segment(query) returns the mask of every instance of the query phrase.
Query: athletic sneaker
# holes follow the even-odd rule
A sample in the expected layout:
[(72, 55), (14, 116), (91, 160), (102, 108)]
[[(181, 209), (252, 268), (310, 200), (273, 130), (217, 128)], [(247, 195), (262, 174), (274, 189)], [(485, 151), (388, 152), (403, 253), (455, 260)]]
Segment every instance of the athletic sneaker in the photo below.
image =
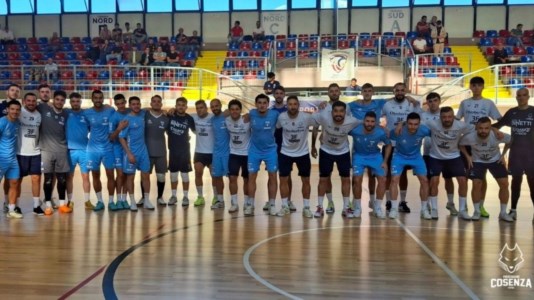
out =
[(432, 219), (438, 220), (437, 219), (439, 218), (438, 211), (437, 209), (431, 209), (430, 214)]
[(463, 210), (459, 212), (459, 216), (464, 220), (469, 221), (471, 220), (471, 216), (469, 216), (468, 212), (465, 210)]
[(5, 213), (8, 213), (9, 212), (9, 208), (7, 202), (4, 202), (4, 204), (3, 209)]
[(137, 203), (136, 203), (132, 201), (130, 204), (130, 208), (129, 206), (130, 211), (135, 212), (139, 211), (138, 210), (138, 208)]
[(41, 207), (37, 207), (33, 209), (33, 213), (36, 215), (42, 216), (43, 214), (44, 216), (44, 212)]
[(120, 209), (115, 202), (112, 202), (108, 203), (108, 210), (112, 211), (116, 211), (120, 210)]
[(53, 208), (49, 207), (47, 207), (44, 212), (44, 214), (48, 216), (53, 214), (54, 213)]
[[(429, 220), (433, 219), (432, 215), (431, 214), (427, 209), (423, 209), (420, 213), (421, 220), (422, 219)], [(437, 210), (436, 213), (437, 215)]]
[(157, 204), (162, 206), (166, 206), (167, 204), (162, 198), (158, 198), (157, 200)]
[(118, 201), (117, 204), (119, 208), (119, 209), (124, 210), (129, 210), (130, 206), (128, 202), (124, 200), (120, 200), (122, 201)]
[(472, 216), (471, 219), (471, 220), (476, 221), (480, 220), (481, 216), (481, 212), (479, 211), (475, 211)]
[(143, 197), (139, 199), (136, 204), (137, 207), (142, 207), (144, 204), (144, 199)]
[(96, 207), (90, 202), (92, 201), (88, 200), (87, 201), (86, 200), (84, 204), (85, 208), (85, 209), (92, 210)]
[(480, 216), (484, 218), (488, 218), (490, 217), (489, 213), (485, 210), (484, 206), (481, 203), (480, 208)]
[(64, 213), (72, 213), (72, 209), (70, 208), (66, 205), (63, 205), (59, 207), (58, 210), (59, 212)]
[(344, 217), (350, 219), (354, 218), (353, 210), (349, 207), (350, 208), (346, 208), (342, 210), (342, 217)]
[(217, 201), (218, 203), (218, 200), (216, 196), (214, 196), (212, 200), (211, 206), (212, 205), (214, 205)]
[(353, 211), (354, 218), (360, 218), (361, 216), (361, 208), (356, 207)]
[(370, 200), (368, 202), (368, 208), (370, 209), (374, 209), (374, 201)]
[(286, 215), (289, 215), (291, 212), (289, 206), (285, 206), (283, 205), (280, 210), (276, 213), (277, 216), (282, 217)]
[[(105, 206), (103, 202), (100, 201), (99, 200), (93, 210), (94, 211), (100, 211), (105, 209)], [(45, 212), (46, 214), (46, 211)]]
[(313, 213), (312, 213), (310, 208), (308, 207), (304, 207), (302, 213), (304, 217), (309, 218), (313, 218)]
[(335, 211), (335, 207), (333, 201), (328, 201), (328, 204), (325, 212), (328, 214), (333, 214)]
[(517, 212), (513, 210), (510, 210), (508, 214), (510, 216), (514, 219), (512, 220), (517, 220)]
[(184, 196), (182, 199), (182, 206), (184, 207), (188, 207), (189, 205), (189, 198)]
[(391, 219), (396, 219), (398, 216), (398, 212), (400, 212), (396, 209), (392, 208), (389, 212), (388, 217)]
[(229, 213), (233, 213), (238, 212), (239, 208), (240, 207), (236, 204), (232, 204), (228, 211)]
[(390, 200), (387, 200), (386, 203), (386, 211), (389, 211), (391, 209), (392, 205)]
[(211, 205), (211, 209), (220, 209), (225, 207), (225, 205), (224, 201), (216, 201), (215, 203)]
[(16, 212), (20, 214), (22, 214), (22, 211), (20, 207), (16, 206), (14, 210)]
[(254, 209), (252, 205), (246, 205), (244, 209), (244, 215), (247, 216), (253, 216), (254, 214)]
[(59, 207), (54, 198), (52, 198), (52, 201), (51, 199), (53, 209), (57, 209)]
[(288, 201), (288, 205), (290, 212), (296, 212), (297, 210), (297, 209), (292, 201)]
[(377, 218), (381, 219), (385, 219), (386, 215), (385, 216), (385, 212), (382, 211), (381, 207), (375, 207), (374, 211), (373, 212), (374, 216)]
[(267, 201), (263, 207), (263, 209), (262, 207), (263, 211), (269, 211), (269, 210), (271, 206), (269, 202)]
[(409, 207), (408, 206), (406, 201), (401, 201), (399, 204), (398, 210), (399, 212), (410, 213), (411, 211)]
[(71, 209), (75, 208), (74, 207), (74, 202), (72, 201), (68, 201), (68, 202), (67, 206)]
[(324, 215), (324, 211), (322, 206), (317, 206), (317, 208), (314, 214), (314, 217), (317, 218), (322, 218)]
[(200, 196), (195, 200), (194, 205), (195, 207), (200, 206), (201, 206), (205, 205), (205, 201), (204, 197), (200, 197)]
[(448, 202), (446, 206), (446, 210), (447, 209), (450, 211), (450, 215), (455, 216), (457, 216), (459, 213), (457, 209), (456, 210), (455, 205), (454, 203), (450, 203)]
[(177, 202), (177, 197), (175, 196), (171, 196), (168, 201), (168, 205), (173, 206), (171, 205), (175, 205), (178, 201)]
[(149, 199), (145, 199), (143, 207), (145, 209), (152, 210), (156, 209), (155, 208)]
[(269, 213), (272, 216), (276, 216), (277, 214), (276, 207), (277, 206), (274, 205), (270, 206)]
[(501, 213), (499, 215), (499, 220), (505, 221), (508, 222), (514, 222), (514, 219), (511, 214)]
[(18, 219), (24, 218), (22, 214), (15, 211), (10, 211), (12, 212), (7, 212), (6, 215), (7, 218)]

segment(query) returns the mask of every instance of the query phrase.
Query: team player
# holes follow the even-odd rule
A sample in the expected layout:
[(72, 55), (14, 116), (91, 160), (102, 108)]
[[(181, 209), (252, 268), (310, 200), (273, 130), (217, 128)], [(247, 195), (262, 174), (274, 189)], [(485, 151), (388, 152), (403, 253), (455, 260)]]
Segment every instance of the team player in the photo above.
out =
[[(436, 120), (425, 123), (432, 131), (431, 138), (431, 145), (428, 164), (429, 168), (428, 173), (431, 178), (430, 180), (429, 199), (431, 207), (431, 214), (433, 219), (438, 219), (438, 214), (437, 197), (438, 193), (439, 177), (442, 172), (445, 178), (456, 178), (458, 184), (459, 202), (459, 214), (462, 219), (467, 220), (471, 219), (467, 212), (466, 200), (467, 194), (467, 180), (464, 162), (460, 156), (460, 152), (458, 144), (463, 134), (466, 134), (473, 130), (473, 126), (454, 119), (454, 110), (450, 107), (442, 107), (440, 110), (440, 120)], [(455, 204), (448, 202), (447, 204), (448, 208), (451, 212), (457, 209), (450, 208)]]
[(174, 113), (169, 118), (169, 128), (167, 133), (168, 137), (169, 161), (169, 169), (171, 181), (171, 197), (168, 202), (168, 205), (175, 205), (177, 202), (178, 173), (181, 173), (183, 191), (182, 206), (187, 207), (189, 204), (188, 191), (189, 193), (189, 175), (188, 173), (192, 171), (191, 165), (190, 144), (190, 138), (189, 131), (195, 131), (195, 124), (194, 120), (190, 115), (186, 113), (187, 107), (187, 99), (183, 97), (179, 97), (176, 101), (176, 105)]
[[(0, 118), (6, 116), (8, 112), (8, 103), (12, 100), (17, 100), (20, 96), (20, 86), (16, 84), (9, 84), (6, 90), (6, 95), (7, 99), (0, 102)], [(8, 193), (10, 185), (8, 180), (4, 180), (4, 189), (5, 195), (4, 210), (7, 214), (8, 210)], [(20, 209), (18, 206), (14, 209), (16, 210), (20, 213), (21, 213)]]
[[(482, 94), (484, 87), (484, 79), (478, 76), (471, 78), (469, 87), (472, 93), (472, 97), (461, 102), (456, 117), (459, 121), (463, 118), (464, 122), (475, 126), (479, 118), (485, 117), (489, 117), (494, 120), (498, 120), (502, 117), (495, 104), (492, 100), (483, 98)], [(489, 217), (489, 213), (484, 209), (484, 201), (487, 189), (487, 182), (485, 178), (483, 178), (482, 187), (482, 191), (480, 209), (481, 216), (486, 218)], [(476, 192), (473, 188), (472, 193), (472, 197), (474, 201), (474, 193)], [(469, 152), (471, 148), (467, 147), (467, 151)]]
[(137, 204), (134, 197), (134, 181), (136, 169), (141, 171), (141, 179), (144, 191), (143, 202), (144, 209), (154, 210), (155, 209), (149, 198), (150, 192), (150, 162), (149, 155), (145, 141), (145, 117), (141, 110), (141, 102), (140, 98), (133, 96), (128, 99), (130, 111), (126, 116), (124, 120), (128, 123), (121, 132), (119, 138), (121, 144), (124, 150), (125, 155), (123, 159), (123, 165), (122, 169), (127, 178), (126, 184), (130, 200), (130, 211), (137, 211)]
[[(391, 208), (389, 212), (389, 218), (397, 218), (398, 214), (398, 186), (401, 175), (406, 166), (413, 168), (413, 173), (417, 176), (420, 183), (420, 190), (421, 208), (420, 215), (422, 219), (430, 220), (434, 216), (429, 212), (427, 198), (428, 198), (429, 186), (427, 175), (427, 169), (423, 158), (421, 155), (421, 146), (424, 138), (430, 136), (431, 133), (428, 127), (421, 125), (420, 114), (413, 112), (407, 115), (406, 125), (401, 127), (396, 131), (391, 130), (390, 134), (391, 140), (395, 142), (396, 146), (393, 155), (391, 165), (391, 172), (392, 176), (390, 189), (392, 198), (391, 203)], [(438, 218), (436, 210), (435, 212), (434, 219)]]
[[(351, 116), (346, 116), (346, 104), (340, 101), (337, 101), (332, 104), (332, 110), (330, 114), (322, 113), (314, 114), (313, 117), (317, 125), (321, 125), (323, 130), (321, 138), (321, 143), (319, 157), (319, 167), (320, 177), (318, 189), (318, 202), (317, 209), (314, 216), (319, 218), (324, 216), (323, 200), (329, 186), (328, 183), (333, 170), (334, 162), (337, 166), (341, 180), (341, 188), (343, 200), (343, 207), (342, 216), (350, 218), (354, 217), (352, 211), (349, 206), (350, 192), (350, 169), (351, 165), (350, 152), (350, 148), (348, 138), (348, 134), (361, 122)], [(317, 151), (312, 148), (312, 156), (316, 157)], [(334, 208), (332, 203), (332, 212)]]
[[(371, 177), (376, 177), (378, 181), (377, 192), (377, 200), (371, 198), (371, 202), (375, 215), (382, 218), (384, 214), (381, 207), (386, 188), (387, 160), (383, 159), (378, 146), (382, 144), (385, 149), (386, 157), (389, 157), (391, 150), (391, 145), (386, 133), (381, 127), (377, 126), (377, 114), (373, 111), (368, 111), (363, 118), (363, 123), (354, 128), (350, 133), (353, 139), (353, 154), (352, 158), (353, 178), (353, 187), (354, 199), (352, 205), (352, 216), (358, 219), (361, 215), (361, 200), (363, 175), (366, 168), (370, 171)], [(375, 210), (375, 203), (377, 208)]]
[(225, 208), (225, 204), (223, 196), (224, 194), (224, 185), (223, 176), (228, 176), (229, 145), (229, 134), (226, 125), (225, 119), (226, 119), (225, 115), (222, 111), (222, 105), (220, 99), (214, 99), (210, 101), (210, 109), (213, 115), (212, 120), (212, 126), (214, 143), (212, 163), (212, 181), (215, 188), (217, 201), (210, 206), (213, 209)]
[(242, 110), (242, 105), (240, 101), (236, 99), (234, 99), (229, 102), (228, 106), (230, 115), (225, 119), (226, 125), (230, 138), (230, 153), (228, 162), (229, 180), (229, 188), (231, 196), (231, 206), (228, 212), (233, 213), (239, 211), (238, 198), (238, 178), (240, 171), (243, 181), (244, 207), (251, 206), (248, 191), (248, 158), (247, 158), (250, 139), (250, 122), (245, 121), (241, 114)]
[(126, 108), (126, 97), (122, 94), (116, 94), (113, 98), (116, 109), (110, 120), (111, 130), (110, 139), (112, 143), (114, 159), (114, 168), (116, 173), (115, 182), (115, 186), (117, 197), (117, 202), (109, 201), (108, 206), (109, 210), (114, 211), (128, 209), (131, 207), (126, 200), (126, 177), (123, 172), (125, 152), (119, 140), (119, 134), (124, 128), (126, 122), (123, 123), (123, 126), (120, 126), (121, 122), (127, 118), (125, 117), (129, 114), (130, 110)]
[(39, 94), (39, 103), (43, 103), (48, 104), (51, 98), (51, 90), (49, 85), (47, 84), (42, 84), (40, 85), (39, 85), (37, 90)]
[(53, 214), (52, 198), (53, 188), (53, 179), (55, 174), (57, 181), (57, 190), (59, 201), (59, 206), (58, 210), (63, 213), (71, 213), (72, 209), (66, 204), (66, 184), (67, 178), (70, 168), (66, 135), (66, 124), (68, 117), (68, 113), (63, 109), (67, 96), (64, 91), (55, 91), (53, 95), (52, 104), (40, 103), (38, 109), (42, 117), (39, 145), (41, 149), (42, 173), (44, 173), (44, 181), (43, 188), (45, 196), (45, 202), (46, 206), (44, 214), (49, 215)]
[(9, 183), (7, 200), (8, 204), (8, 210), (6, 214), (8, 218), (18, 219), (23, 218), (22, 212), (15, 210), (20, 171), (16, 156), (17, 143), (20, 125), (19, 120), (21, 105), (17, 100), (11, 100), (7, 102), (6, 109), (6, 116), (1, 118), (0, 119), (0, 148), (4, 151), (0, 151), (0, 180), (5, 177), (5, 181)]
[(510, 109), (505, 114), (494, 126), (498, 128), (505, 126), (511, 127), (511, 131), (512, 141), (510, 147), (510, 151), (508, 167), (509, 172), (512, 176), (511, 189), (511, 209), (510, 214), (515, 220), (517, 217), (517, 204), (520, 197), (521, 187), (524, 173), (526, 176), (532, 202), (534, 205), (534, 157), (531, 152), (532, 146), (534, 143), (534, 106), (528, 105), (529, 97), (529, 89), (522, 88), (516, 91), (516, 98), (518, 106)]
[[(97, 199), (97, 203), (93, 211), (100, 211), (105, 209), (102, 193), (102, 184), (100, 178), (100, 167), (103, 163), (107, 178), (107, 186), (109, 197), (109, 203), (114, 203), (115, 182), (114, 171), (114, 155), (110, 155), (113, 151), (113, 145), (110, 140), (111, 128), (111, 120), (114, 113), (114, 109), (103, 105), (103, 93), (99, 90), (94, 90), (91, 95), (93, 107), (85, 110), (84, 113), (90, 129), (90, 133), (87, 148), (87, 166), (89, 171), (91, 171), (93, 179), (93, 186)], [(122, 131), (126, 124), (122, 121), (119, 125)]]
[(69, 207), (72, 207), (74, 172), (77, 164), (80, 170), (84, 195), (84, 201), (85, 209), (94, 210), (94, 206), (90, 200), (90, 185), (89, 172), (87, 166), (87, 149), (89, 129), (88, 126), (88, 121), (81, 108), (82, 101), (79, 93), (74, 92), (69, 95), (71, 109), (67, 110), (68, 116), (67, 120), (66, 133), (69, 154), (70, 170), (67, 180), (67, 196), (69, 203)]
[[(486, 173), (488, 169), (498, 183), (499, 187), (500, 210), (499, 219), (505, 221), (510, 222), (514, 221), (512, 216), (506, 213), (507, 205), (509, 197), (508, 184), (508, 176), (505, 164), (504, 157), (506, 151), (501, 155), (499, 144), (503, 143), (506, 144), (505, 149), (507, 150), (511, 141), (511, 136), (505, 133), (503, 139), (498, 140), (495, 134), (491, 129), (491, 120), (487, 117), (482, 117), (477, 120), (476, 131), (463, 136), (460, 142), (460, 148), (466, 159), (469, 172), (469, 176), (473, 181), (472, 193), (474, 208), (474, 212), (470, 219), (475, 220), (479, 220), (481, 216), (481, 203), (483, 192), (483, 181), (486, 177)], [(471, 146), (471, 154), (467, 151), (466, 146)]]
[(312, 218), (313, 214), (310, 208), (310, 198), (311, 188), (310, 184), (311, 162), (309, 152), (308, 135), (310, 126), (314, 126), (315, 122), (311, 115), (303, 112), (299, 112), (300, 105), (297, 96), (289, 96), (287, 99), (287, 111), (280, 114), (276, 123), (276, 127), (283, 130), (282, 147), (278, 156), (280, 185), (280, 192), (282, 200), (282, 206), (277, 215), (282, 216), (289, 214), (291, 210), (289, 202), (289, 196), (291, 192), (289, 181), (292, 165), (296, 163), (298, 170), (298, 174), (301, 178), (302, 184), (303, 210), (303, 217)]
[(250, 142), (248, 153), (248, 164), (249, 180), (248, 184), (249, 202), (245, 207), (244, 215), (254, 215), (254, 201), (256, 190), (256, 179), (262, 160), (266, 165), (269, 179), (268, 184), (269, 214), (275, 216), (277, 213), (275, 205), (275, 200), (277, 192), (277, 182), (278, 160), (276, 151), (277, 147), (274, 136), (277, 121), (279, 114), (277, 111), (268, 109), (269, 103), (269, 98), (264, 94), (258, 94), (255, 99), (256, 108), (249, 112), (251, 133)]
[[(386, 127), (388, 131), (393, 130), (400, 123), (404, 122), (408, 114), (412, 112), (420, 112), (420, 107), (419, 102), (413, 100), (413, 99), (406, 97), (406, 88), (405, 84), (399, 82), (393, 86), (394, 97), (392, 101), (388, 101), (382, 108), (382, 116), (385, 116), (386, 120)], [(400, 178), (399, 184), (400, 190), (400, 196), (399, 211), (409, 213), (410, 209), (407, 204), (406, 198), (408, 183), (406, 171), (404, 170)], [(387, 188), (391, 186), (390, 182), (391, 176), (391, 162), (387, 162), (389, 166), (388, 179), (386, 184)], [(388, 211), (391, 207), (391, 203), (389, 198), (385, 206)], [(395, 145), (395, 141), (392, 141), (393, 152)]]
[(23, 99), (23, 105), (19, 119), (20, 125), (18, 139), (17, 158), (20, 169), (20, 177), (17, 194), (17, 200), (19, 200), (21, 193), (21, 189), (22, 179), (29, 175), (31, 179), (33, 202), (33, 212), (37, 215), (44, 215), (44, 211), (42, 210), (40, 201), (41, 179), (41, 151), (39, 145), (39, 136), (41, 121), (41, 115), (37, 110), (37, 96), (32, 93), (26, 93)]
[[(199, 100), (195, 103), (196, 113), (191, 115), (195, 122), (195, 128), (196, 140), (195, 151), (193, 160), (195, 173), (195, 183), (198, 196), (194, 203), (194, 206), (201, 206), (205, 205), (205, 201), (203, 191), (203, 178), (204, 168), (208, 168), (211, 173), (211, 167), (212, 163), (214, 142), (212, 120), (213, 114), (209, 113), (206, 102), (203, 100)], [(212, 203), (213, 205), (217, 201), (216, 197), (217, 193), (215, 188), (213, 188), (213, 193), (214, 197)]]

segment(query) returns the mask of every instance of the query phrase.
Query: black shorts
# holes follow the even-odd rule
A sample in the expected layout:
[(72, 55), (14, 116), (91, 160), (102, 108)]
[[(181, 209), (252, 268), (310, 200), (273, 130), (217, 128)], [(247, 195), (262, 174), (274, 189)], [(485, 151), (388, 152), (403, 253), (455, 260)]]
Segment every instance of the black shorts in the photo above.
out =
[(191, 172), (192, 170), (190, 154), (189, 152), (184, 152), (182, 153), (171, 153), (169, 156), (169, 168), (168, 168), (171, 173), (180, 172), (184, 173), (187, 172)]
[(213, 156), (212, 154), (202, 153), (196, 153), (195, 151), (193, 162), (195, 163), (199, 162), (205, 166), (211, 166), (212, 162), (212, 158)]
[(310, 177), (311, 171), (311, 162), (309, 154), (303, 156), (297, 157), (293, 157), (285, 155), (280, 153), (278, 157), (279, 169), (279, 177), (285, 177), (290, 176), (292, 169), (293, 163), (297, 164), (298, 171), (298, 175), (302, 177)]
[(510, 175), (515, 176), (520, 176), (524, 174), (528, 176), (534, 176), (534, 158), (528, 150), (530, 149), (521, 149), (519, 150), (512, 148), (510, 150), (508, 167), (508, 171)]
[(340, 177), (350, 177), (351, 160), (350, 156), (350, 152), (343, 154), (339, 155), (335, 155), (329, 154), (321, 149), (320, 148), (319, 155), (319, 165), (320, 177), (328, 177), (332, 174), (333, 170), (334, 163), (336, 163)]
[(167, 169), (167, 158), (166, 156), (163, 156), (159, 157), (149, 157), (150, 163), (150, 173), (152, 173), (154, 167), (157, 174), (162, 174), (166, 173)]
[(244, 155), (229, 154), (228, 169), (229, 173), (228, 171), (229, 176), (239, 176), (239, 173), (241, 169), (241, 176), (244, 178), (248, 178), (248, 156)]
[(473, 168), (469, 170), (469, 178), (473, 179), (486, 180), (486, 175), (488, 169), (492, 175), (496, 179), (507, 178), (508, 174), (505, 166), (498, 162), (489, 163), (485, 163), (473, 162)]
[[(391, 149), (391, 153), (387, 162), (388, 169), (387, 174), (387, 176), (391, 176), (391, 167), (392, 159), (395, 148), (395, 147), (392, 146)], [(406, 171), (413, 168), (410, 166), (406, 166), (403, 171), (403, 174), (401, 175), (406, 175)], [(386, 147), (382, 147), (382, 151), (381, 152), (383, 158), (385, 155), (385, 151)]]
[(452, 159), (445, 160), (437, 159), (429, 156), (428, 165), (428, 176), (432, 177), (439, 176), (443, 173), (443, 178), (462, 177), (466, 176), (465, 166), (463, 161), (461, 157), (459, 157)]
[(30, 175), (41, 175), (41, 156), (40, 154), (38, 155), (29, 156), (17, 155), (17, 156), (20, 172), (20, 178)]

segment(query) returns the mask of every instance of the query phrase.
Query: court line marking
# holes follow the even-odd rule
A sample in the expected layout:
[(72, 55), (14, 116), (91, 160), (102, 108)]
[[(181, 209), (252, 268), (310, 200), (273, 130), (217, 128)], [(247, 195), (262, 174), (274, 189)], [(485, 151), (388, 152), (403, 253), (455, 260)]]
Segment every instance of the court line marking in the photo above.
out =
[(471, 299), (479, 300), (479, 297), (466, 285), (464, 281), (463, 281), (431, 250), (408, 228), (398, 219), (396, 219), (397, 224), (411, 237), (428, 256), (432, 258), (435, 263), (461, 288)]
[(75, 293), (99, 275), (105, 270), (106, 266), (107, 265), (105, 265), (101, 267), (95, 272), (84, 280), (82, 281), (74, 287), (66, 292), (57, 299), (60, 300), (66, 299)]

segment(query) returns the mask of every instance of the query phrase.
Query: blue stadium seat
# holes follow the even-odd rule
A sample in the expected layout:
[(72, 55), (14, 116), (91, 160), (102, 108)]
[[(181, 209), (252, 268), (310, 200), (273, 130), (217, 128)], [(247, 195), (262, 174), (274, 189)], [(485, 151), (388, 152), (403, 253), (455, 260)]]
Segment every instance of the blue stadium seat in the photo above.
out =
[(326, 48), (328, 49), (332, 48), (332, 42), (328, 40), (324, 40), (322, 41), (321, 42), (321, 46), (322, 48)]
[(521, 88), (524, 86), (521, 84), (521, 80), (517, 78), (511, 78), (510, 80), (509, 78), (508, 84), (513, 88)]
[(256, 42), (252, 44), (252, 49), (255, 50), (261, 50), (263, 49), (263, 45), (259, 42)]
[(109, 79), (110, 75), (109, 71), (105, 70), (103, 71), (101, 71), (98, 76), (99, 79)]
[(194, 51), (191, 51), (187, 52), (184, 58), (186, 60), (195, 60), (196, 58), (196, 53)]
[(24, 60), (22, 63), (22, 65), (27, 66), (33, 65), (33, 62), (30, 60)]
[(73, 51), (73, 45), (71, 44), (66, 44), (62, 45), (62, 51), (68, 52), (69, 51)]
[(134, 70), (130, 70), (126, 71), (124, 75), (126, 77), (124, 78), (131, 79), (135, 79), (137, 76), (137, 72)]
[(29, 81), (27, 85), (26, 83), (25, 90), (37, 90), (38, 86), (39, 86), (39, 82), (35, 81), (30, 81), (30, 83)]
[(296, 55), (296, 51), (292, 51), (288, 50), (289, 51), (285, 51), (285, 58), (294, 58)]
[(233, 69), (234, 67), (234, 61), (230, 60), (225, 60), (223, 65), (223, 69)]
[(269, 51), (262, 51), (261, 53), (261, 57), (268, 57), (269, 55)]
[(248, 64), (248, 68), (255, 69), (259, 68), (259, 62), (256, 60), (249, 60), (247, 66)]
[(0, 71), (0, 79), (8, 79), (10, 78), (11, 72), (7, 71)]
[(170, 82), (166, 81), (162, 81), (164, 82), (160, 82), (159, 81), (158, 86), (155, 87), (155, 90), (160, 91), (168, 91), (170, 88)]
[(92, 42), (90, 37), (83, 37), (81, 40), (83, 44), (91, 44), (91, 42)]
[(249, 55), (248, 51), (240, 51), (237, 53), (237, 57), (248, 57)]
[(73, 60), (69, 62), (71, 65), (81, 65), (81, 61), (77, 60)]
[(76, 72), (75, 77), (77, 80), (84, 79), (85, 79), (86, 75), (85, 71), (79, 70), (77, 71)]
[(62, 37), (61, 36), (60, 41), (62, 44), (66, 44), (70, 43), (70, 38), (68, 37)]
[(253, 37), (250, 35), (244, 35), (242, 40), (246, 42), (249, 42), (253, 41)]
[(27, 39), (23, 37), (20, 37), (16, 39), (16, 43), (19, 44), (25, 44), (27, 43)]
[(18, 48), (17, 46), (19, 52), (27, 51), (28, 49), (28, 48), (27, 44), (20, 44), (19, 46), (18, 44)]
[(433, 57), (432, 58), (432, 64), (435, 65), (439, 66), (444, 65), (445, 65), (445, 59), (444, 61), (443, 57), (439, 56), (435, 56)]
[(50, 89), (53, 90), (63, 90), (63, 81), (58, 80), (58, 81), (55, 82), (50, 85)]
[(409, 40), (416, 39), (417, 37), (417, 32), (413, 31), (409, 31), (406, 36), (407, 39)]
[(239, 70), (235, 71), (233, 75), (229, 76), (233, 79), (236, 80), (240, 80), (244, 79), (244, 72), (242, 70)]
[(525, 55), (521, 57), (521, 62), (525, 63), (529, 63), (532, 62), (532, 57), (527, 55)]
[(306, 41), (299, 41), (298, 44), (298, 49), (301, 50), (305, 50), (309, 49), (309, 43)]
[(486, 35), (486, 37), (491, 37), (489, 38), (498, 37), (498, 33), (497, 30), (487, 30)]
[(38, 43), (41, 44), (48, 44), (48, 38), (46, 37), (41, 37), (39, 38), (38, 39)]
[(132, 91), (140, 91), (142, 89), (141, 85), (143, 84), (139, 82), (131, 82), (129, 85), (129, 90)]
[(237, 43), (230, 43), (229, 46), (228, 50), (229, 49), (231, 51), (235, 51), (239, 49), (239, 44)]
[(68, 52), (66, 56), (67, 60), (76, 60), (77, 58), (77, 54), (74, 52)]
[(266, 77), (265, 70), (258, 70), (257, 75), (257, 79), (266, 79)]
[(90, 88), (90, 82), (88, 81), (83, 81), (79, 83), (77, 88), (81, 91), (85, 90), (89, 90)]
[(444, 47), (444, 49), (443, 53), (451, 54), (452, 52), (451, 48), (449, 47)]
[(360, 38), (370, 38), (371, 36), (372, 35), (368, 32), (361, 32), (359, 35)]
[(313, 52), (309, 52), (308, 57), (311, 58), (318, 58), (318, 52), (314, 51)]
[(286, 47), (286, 45), (284, 41), (277, 41), (276, 44), (276, 49), (279, 50), (284, 50)]
[(529, 71), (528, 67), (524, 66), (519, 66), (515, 68), (515, 74), (523, 76), (528, 75)]
[(383, 32), (382, 36), (383, 35), (385, 37), (394, 37), (394, 33), (392, 32)]
[(288, 37), (288, 39), (297, 39), (297, 34), (289, 34)]
[(265, 38), (266, 41), (273, 41), (275, 40), (275, 36), (273, 35), (266, 35)]
[(347, 40), (348, 38), (346, 33), (342, 33), (338, 34), (338, 38), (337, 36), (338, 41), (341, 40)]
[(22, 53), (21, 52), (20, 58), (23, 60), (31, 60), (32, 57), (30, 53), (26, 52)]
[(375, 57), (376, 55), (376, 54), (375, 50), (370, 49), (366, 49), (365, 51), (364, 49), (364, 57)]

